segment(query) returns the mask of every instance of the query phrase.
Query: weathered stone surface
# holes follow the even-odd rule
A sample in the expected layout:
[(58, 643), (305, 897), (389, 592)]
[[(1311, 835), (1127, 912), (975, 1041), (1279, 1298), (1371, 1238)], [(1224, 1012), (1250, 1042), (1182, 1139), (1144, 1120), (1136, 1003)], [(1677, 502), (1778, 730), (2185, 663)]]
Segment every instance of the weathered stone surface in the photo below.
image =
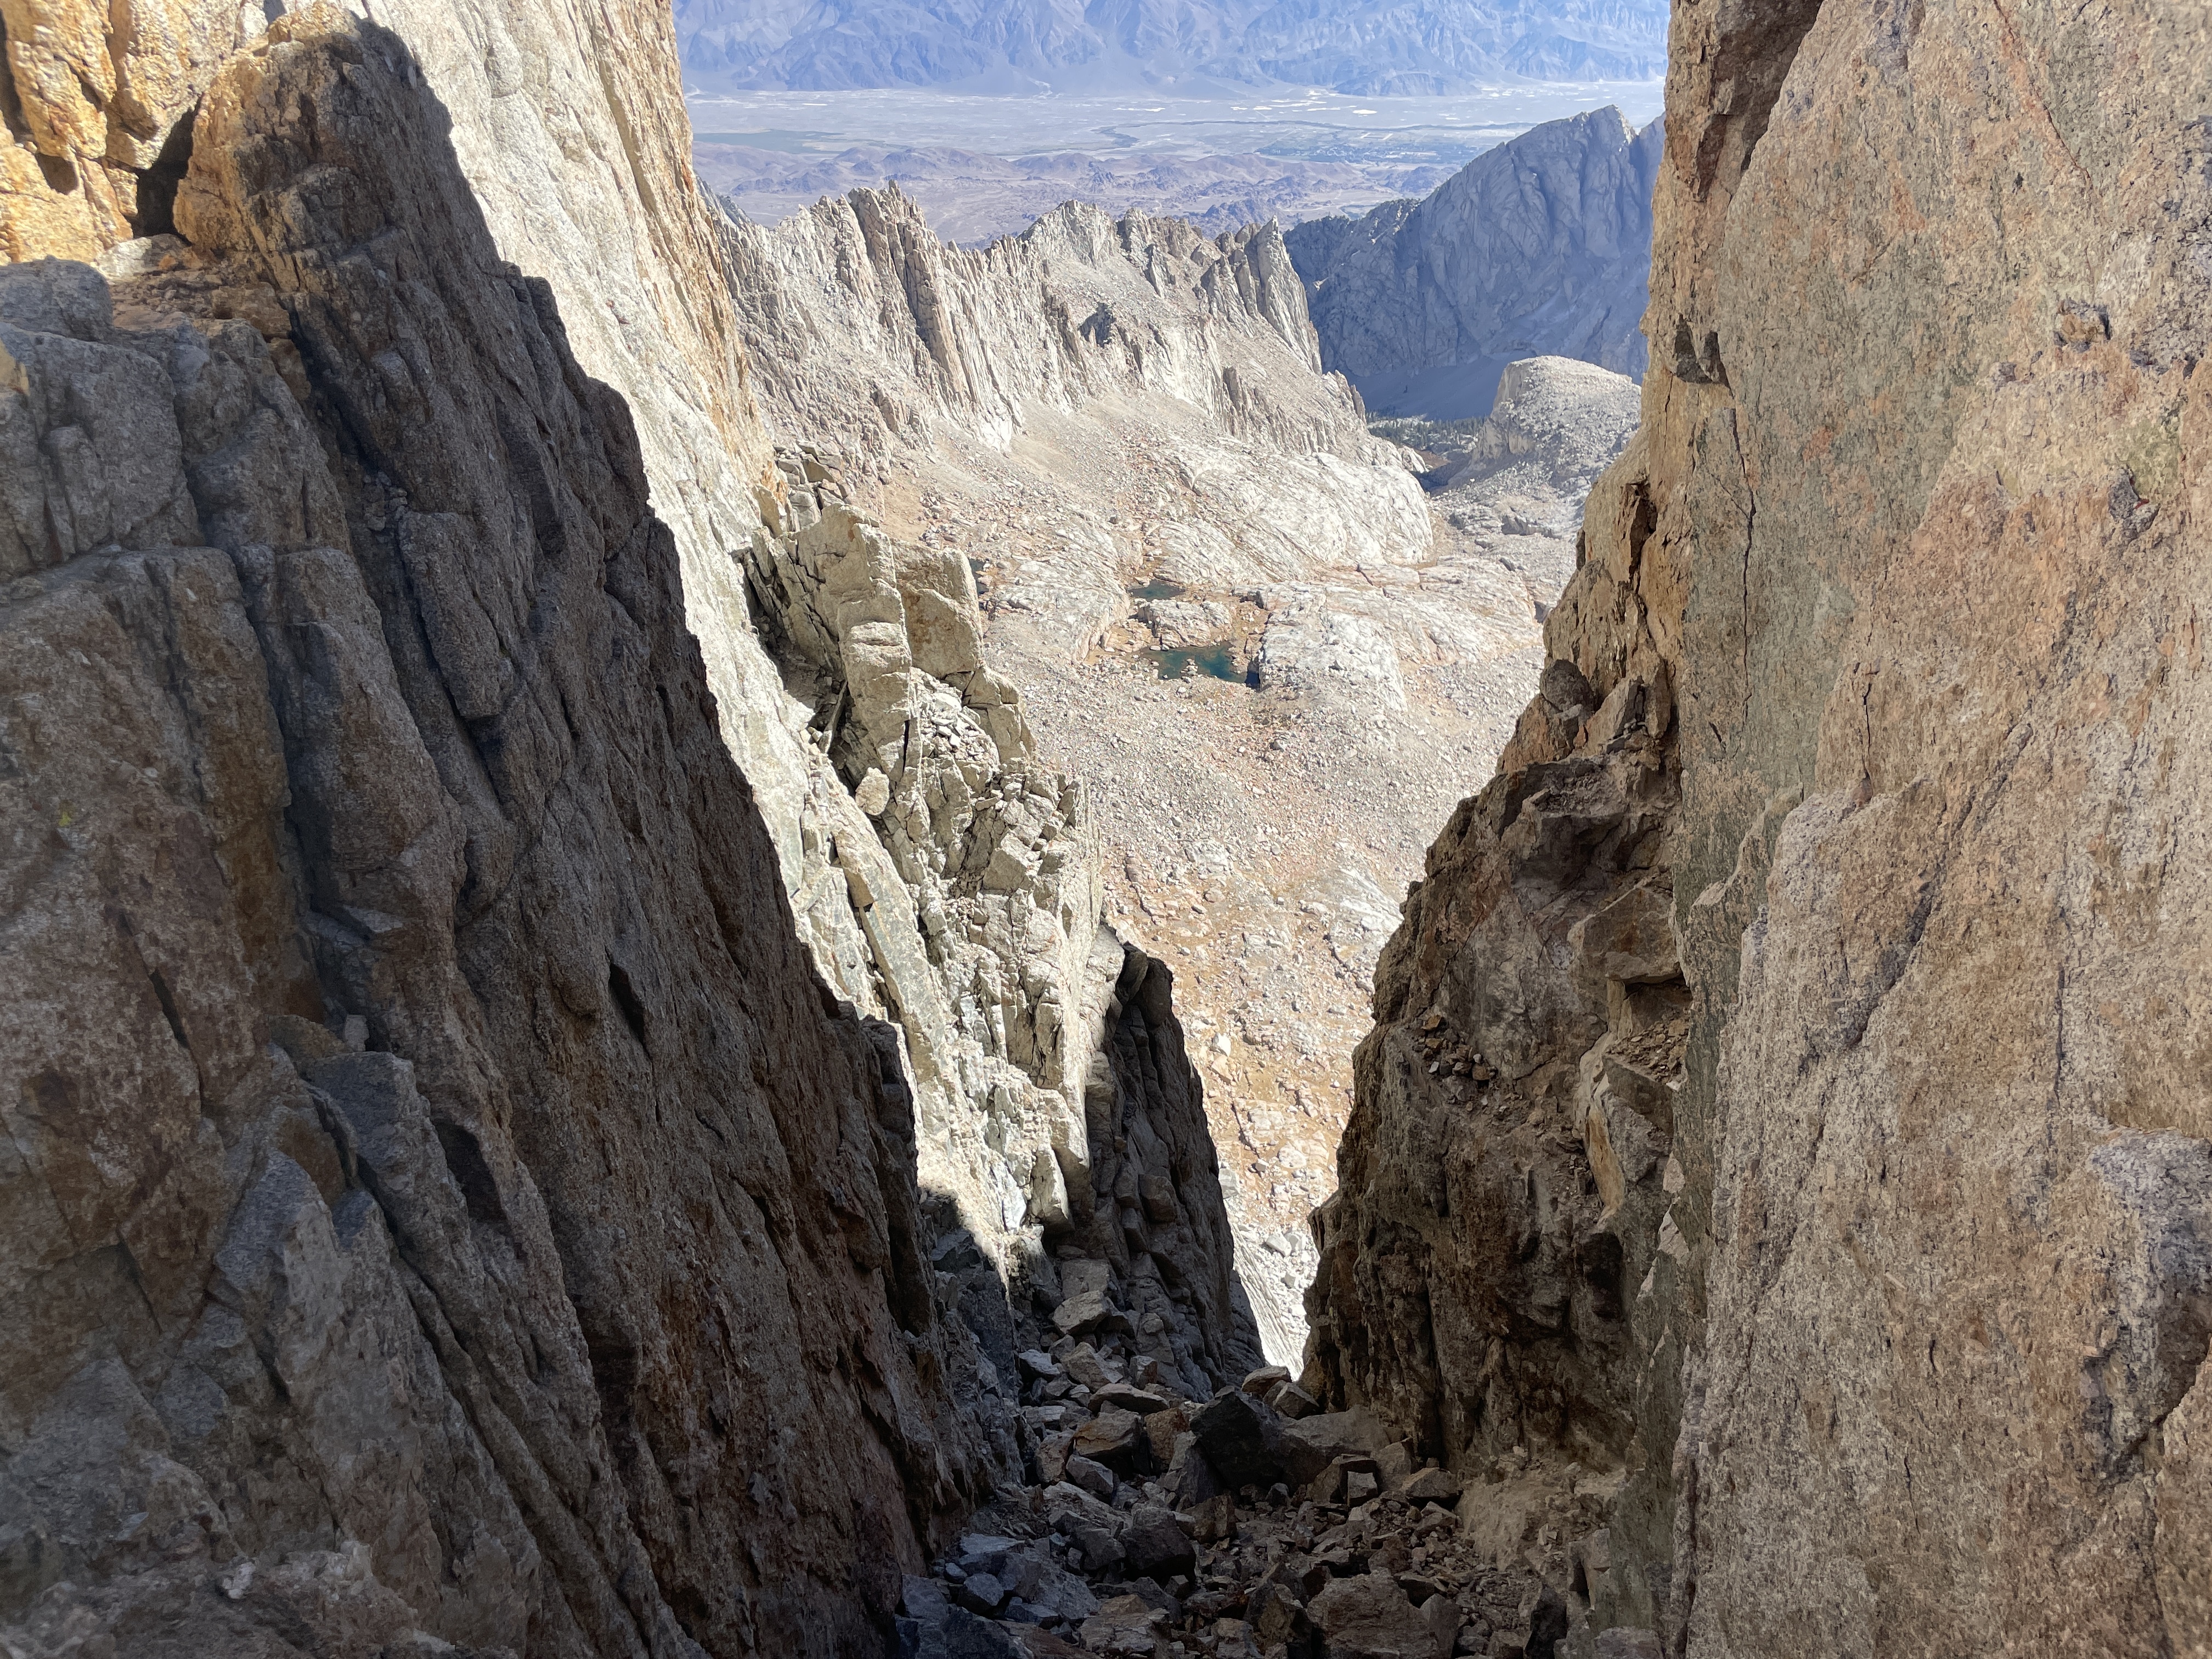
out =
[(979, 1571), (970, 1574), (957, 1586), (953, 1593), (955, 1601), (972, 1612), (987, 1616), (994, 1615), (1005, 1603), (1010, 1592), (993, 1573)]
[(1193, 1415), (1192, 1428), (1200, 1451), (1226, 1486), (1235, 1489), (1251, 1485), (1265, 1489), (1283, 1477), (1283, 1425), (1272, 1410), (1255, 1397), (1239, 1389), (1225, 1390)]
[(1442, 1469), (1430, 1468), (1416, 1472), (1395, 1486), (1395, 1489), (1410, 1502), (1420, 1503), (1437, 1502), (1449, 1505), (1456, 1503), (1464, 1484), (1455, 1476)]
[[(0, 1619), (10, 1645), (43, 1651), (65, 1630), (211, 1650), (374, 1650), (408, 1638), (521, 1652), (752, 1651), (804, 1626), (830, 1651), (878, 1648), (905, 1566), (985, 1481), (988, 1437), (951, 1395), (976, 1362), (921, 1261), (909, 1097), (889, 1035), (827, 1001), (792, 933), (768, 836), (723, 740), (628, 412), (577, 366), (549, 291), (501, 264), (404, 40), (324, 8), (280, 21), (208, 86), (176, 214), (188, 241), (115, 289), (79, 267), (0, 271), (7, 428), (53, 464), (7, 471), (13, 521), (101, 526), (94, 542), (17, 538), (1, 604), (10, 930), (40, 945), (1, 956), (11, 1131), (3, 1336), (8, 1558)], [(112, 417), (143, 436), (131, 454), (103, 453)]]
[(1428, 1624), (1389, 1573), (1376, 1572), (1332, 1580), (1309, 1604), (1308, 1613), (1324, 1638), (1329, 1659), (1381, 1659), (1383, 1655), (1397, 1655), (1401, 1659), (1446, 1659)]
[(1372, 1454), (1390, 1442), (1390, 1432), (1370, 1410), (1357, 1407), (1343, 1411), (1310, 1415), (1283, 1425), (1282, 1437), (1285, 1463), (1292, 1476), (1310, 1480), (1333, 1460), (1351, 1454)]
[(1069, 1455), (1062, 1461), (1063, 1478), (1102, 1501), (1110, 1502), (1115, 1495), (1119, 1483), (1114, 1472), (1100, 1462), (1074, 1451), (1071, 1445)]
[[(2190, 126), (2212, 44), (2197, 13), (2124, 4), (2088, 19), (1962, 3), (1806, 4), (1678, 10), (1656, 226), (1644, 428), (1591, 495), (1582, 566), (1547, 629), (1558, 663), (1493, 784), (1453, 827), (1387, 961), (1316, 1329), (1333, 1397), (1370, 1400), (1447, 1461), (1498, 1478), (1468, 1488), (1462, 1514), (1538, 1477), (1500, 1463), (1493, 1425), (1510, 1421), (1550, 1473), (1535, 1514), (1610, 1523), (1567, 1621), (1668, 1632), (1669, 1652), (2194, 1651), (2206, 1644), (2200, 1431), (2211, 1133), (2183, 1058), (2199, 1000), (2189, 915), (2200, 908), (2204, 684), (2196, 641), (2203, 386), (2190, 324), (2210, 296), (2190, 240), (2212, 209)], [(1487, 999), (1517, 1008), (1516, 1032), (1467, 1033), (1528, 1107), (1520, 1148), (1482, 1185), (1485, 1103), (1436, 1099), (1411, 1065), (1430, 1008), (1456, 1025)], [(1506, 1218), (1522, 1253), (1415, 1265), (1444, 1214)], [(1654, 922), (1664, 891), (1680, 986)]]
[(1135, 1595), (1121, 1595), (1105, 1601), (1096, 1614), (1085, 1621), (1081, 1631), (1085, 1648), (1092, 1653), (1131, 1656), (1151, 1656), (1164, 1650), (1169, 1626), (1167, 1615)]
[(1123, 1539), (1130, 1574), (1152, 1577), (1164, 1583), (1176, 1575), (1190, 1573), (1195, 1566), (1195, 1548), (1170, 1511), (1155, 1505), (1142, 1505), (1132, 1512)]
[(1267, 1403), (1286, 1420), (1295, 1420), (1320, 1412), (1320, 1402), (1294, 1382), (1285, 1381), (1276, 1385), (1266, 1396)]
[(1077, 1454), (1125, 1472), (1133, 1472), (1149, 1453), (1141, 1419), (1131, 1412), (1109, 1407), (1077, 1430), (1074, 1443)]

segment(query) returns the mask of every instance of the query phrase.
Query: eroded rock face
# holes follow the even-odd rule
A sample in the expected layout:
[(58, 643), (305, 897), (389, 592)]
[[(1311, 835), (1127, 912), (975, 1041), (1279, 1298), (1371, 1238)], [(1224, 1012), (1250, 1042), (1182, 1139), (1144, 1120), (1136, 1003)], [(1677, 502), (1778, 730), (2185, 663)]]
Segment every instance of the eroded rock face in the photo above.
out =
[(924, 1261), (911, 1101), (894, 1035), (824, 996), (791, 928), (772, 846), (726, 750), (626, 409), (572, 358), (551, 295), (501, 265), (404, 41), (325, 8), (278, 22), (207, 89), (171, 243), (131, 245), (108, 268), (46, 261), (0, 272), (9, 490), (4, 540), (10, 928), (27, 944), (6, 954), (10, 1107), (3, 1619), (16, 1650), (43, 1653), (89, 1632), (213, 1648), (367, 1652), (423, 1635), (487, 1651), (784, 1650), (799, 1629), (822, 1651), (874, 1650), (908, 1563), (985, 1487), (1012, 1442), (975, 1394), (979, 1359)]
[(1237, 1279), (1202, 1092), (1172, 1006), (1172, 975), (1103, 925), (1098, 827), (1085, 788), (1040, 763), (1015, 687), (985, 663), (973, 574), (957, 552), (895, 541), (854, 511), (843, 474), (811, 449), (783, 456), (783, 476), (748, 560), (749, 593), (809, 743), (826, 763), (799, 826), (807, 884), (796, 897), (803, 931), (839, 992), (902, 1030), (918, 1097), (921, 1174), (941, 1232), (971, 1240), (973, 1261), (957, 1262), (963, 1309), (1009, 1383), (1018, 1347), (1079, 1329), (1164, 1365), (1187, 1391), (1203, 1395), (1258, 1362), (1254, 1317)]
[[(1472, 1474), (1507, 1405), (1540, 1463), (1596, 1465), (1624, 1484), (1566, 1609), (1587, 1630), (1661, 1617), (1673, 1650), (1699, 1654), (2199, 1650), (2211, 1639), (2200, 1572), (2208, 1128), (2186, 1066), (2202, 802), (2197, 535), (2203, 389), (2192, 341), (2206, 278), (2186, 249), (2209, 211), (2192, 118), (2212, 40), (2195, 14), (2121, 6), (2089, 22), (1967, 5), (1830, 4), (1678, 14), (1655, 253), (1644, 428), (1591, 495), (1582, 567), (1547, 630), (1553, 665), (1494, 782), (1449, 831), (1389, 959), (1346, 1155), (1368, 1160), (1325, 1231), (1336, 1267), (1316, 1288), (1316, 1364), (1334, 1400), (1374, 1398)], [(1523, 1047), (1498, 1070), (1589, 1091), (1581, 1146), (1525, 1146), (1478, 1226), (1516, 1230), (1526, 1250), (1467, 1278), (1410, 1247), (1461, 1193), (1427, 1149), (1483, 1137), (1481, 1099), (1437, 1102), (1415, 1045), (1454, 1000), (1510, 1010)], [(1613, 858), (1614, 817), (1553, 805), (1620, 771), (1624, 718), (1638, 708), (1659, 783), (1649, 878)], [(1672, 957), (1687, 1003), (1678, 1074), (1619, 1078), (1612, 1063)], [(1526, 1290), (1609, 1212), (1624, 1269), (1612, 1318), (1554, 1267), (1549, 1313)], [(1381, 1349), (1348, 1334), (1378, 1300), (1431, 1318)], [(1520, 932), (1536, 876), (1603, 870)], [(1547, 1422), (1502, 1382), (1546, 1368), (1569, 1413)], [(1493, 1467), (1463, 1502), (1502, 1515), (1528, 1479)], [(1431, 1311), (1460, 1304), (1472, 1281), (1502, 1316), (1487, 1330)], [(1496, 1358), (1473, 1391), (1458, 1380), (1478, 1335)]]

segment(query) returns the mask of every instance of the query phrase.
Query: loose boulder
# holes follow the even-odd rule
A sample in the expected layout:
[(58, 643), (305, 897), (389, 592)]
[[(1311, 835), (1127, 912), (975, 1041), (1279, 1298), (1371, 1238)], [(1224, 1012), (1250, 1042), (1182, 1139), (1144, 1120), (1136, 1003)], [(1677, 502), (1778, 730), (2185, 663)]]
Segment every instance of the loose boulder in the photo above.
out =
[(1266, 1488), (1285, 1478), (1283, 1421), (1264, 1402), (1242, 1389), (1224, 1389), (1195, 1415), (1191, 1425), (1201, 1453), (1224, 1485), (1234, 1491), (1248, 1485)]
[(1371, 1457), (1389, 1442), (1390, 1436), (1373, 1413), (1359, 1407), (1341, 1412), (1314, 1414), (1281, 1425), (1279, 1443), (1287, 1475), (1297, 1485), (1309, 1484), (1338, 1458), (1355, 1455)]
[(1092, 1461), (1125, 1475), (1139, 1474), (1149, 1462), (1150, 1445), (1142, 1418), (1131, 1412), (1110, 1407), (1076, 1429), (1073, 1445), (1075, 1455)]
[(1389, 1573), (1374, 1572), (1334, 1580), (1314, 1598), (1306, 1612), (1322, 1634), (1328, 1659), (1449, 1659), (1449, 1650), (1440, 1650), (1431, 1628)]
[(1122, 1540), (1128, 1571), (1133, 1576), (1151, 1577), (1163, 1582), (1176, 1575), (1189, 1575), (1196, 1570), (1195, 1547), (1170, 1511), (1155, 1505), (1141, 1505), (1132, 1511)]

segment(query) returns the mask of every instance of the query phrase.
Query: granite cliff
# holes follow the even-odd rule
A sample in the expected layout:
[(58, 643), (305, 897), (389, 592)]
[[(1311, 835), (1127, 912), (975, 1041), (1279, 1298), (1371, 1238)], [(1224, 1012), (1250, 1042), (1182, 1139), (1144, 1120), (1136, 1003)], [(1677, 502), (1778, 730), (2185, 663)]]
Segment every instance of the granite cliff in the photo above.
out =
[(1287, 247), (1305, 285), (1325, 367), (1346, 374), (1378, 412), (1455, 419), (1483, 414), (1505, 363), (1543, 354), (1578, 358), (1640, 380), (1647, 361), (1641, 326), (1650, 264), (1652, 194), (1660, 164), (1662, 124), (1635, 132), (1615, 108), (1544, 124), (1480, 155), (1425, 198), (1389, 202), (1360, 218), (1312, 218), (1287, 233)]
[(389, 31), (319, 8), (274, 24), (206, 86), (168, 237), (124, 244), (106, 266), (40, 260), (6, 268), (9, 890), (9, 1640), (43, 1652), (94, 1630), (126, 1646), (390, 1643), (592, 1652), (741, 1649), (805, 1622), (848, 1648), (888, 1613), (896, 1576), (988, 1480), (992, 1428), (973, 1405), (974, 1345), (941, 1314), (921, 1248), (911, 1106), (894, 1037), (821, 993), (781, 907), (773, 847), (720, 737), (667, 528), (653, 517), (624, 404), (577, 367), (548, 290), (500, 261), (409, 48)]
[(1379, 1409), (1471, 1482), (1461, 1515), (1547, 1575), (1566, 1649), (1718, 1656), (2205, 1652), (2212, 1631), (2204, 1565), (2212, 1145), (2193, 1062), (2204, 806), (2202, 653), (2206, 177), (2197, 95), (2212, 40), (2193, 9), (2118, 4), (2091, 18), (1984, 3), (1679, 8), (1658, 187), (1642, 428), (1589, 496), (1577, 574), (1545, 629), (1550, 665), (1496, 775), (1440, 837), (1382, 964), (1315, 1291), (1310, 1391)]
[(1201, 1397), (1258, 1360), (1233, 1274), (1212, 1145), (1163, 968), (1099, 929), (1097, 854), (1079, 792), (1030, 761), (1018, 696), (970, 659), (980, 622), (966, 574), (895, 547), (839, 501), (835, 477), (775, 445), (746, 386), (720, 215), (690, 178), (665, 15), (490, 4), (349, 13), (173, 7), (112, 33), (84, 7), (9, 13), (0, 446), (4, 446), (7, 1124), (0, 1632), (9, 1651), (872, 1652), (888, 1639), (900, 1582), (1031, 1454), (1013, 1354), (1027, 1340), (1093, 1348)]

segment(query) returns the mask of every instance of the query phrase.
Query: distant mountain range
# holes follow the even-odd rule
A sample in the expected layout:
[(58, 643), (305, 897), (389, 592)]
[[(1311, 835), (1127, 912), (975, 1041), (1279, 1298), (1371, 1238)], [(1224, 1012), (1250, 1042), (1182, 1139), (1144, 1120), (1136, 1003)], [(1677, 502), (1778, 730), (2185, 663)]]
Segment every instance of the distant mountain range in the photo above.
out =
[(1206, 83), (1311, 85), (1359, 95), (1429, 95), (1519, 81), (1638, 81), (1663, 75), (1668, 9), (1666, 0), (675, 0), (676, 26), (688, 82), (702, 90), (841, 89), (912, 87), (994, 92), (1158, 89)]
[(1360, 218), (1313, 219), (1289, 231), (1285, 241), (1306, 289), (1325, 368), (1346, 373), (1376, 413), (1456, 419), (1486, 413), (1505, 362), (1540, 355), (1577, 358), (1640, 379), (1648, 358), (1639, 325), (1647, 301), (1652, 240), (1651, 204), (1664, 138), (1659, 120), (1636, 132), (1617, 108), (1608, 108), (1540, 125), (1477, 158), (1424, 199), (1390, 202)]

